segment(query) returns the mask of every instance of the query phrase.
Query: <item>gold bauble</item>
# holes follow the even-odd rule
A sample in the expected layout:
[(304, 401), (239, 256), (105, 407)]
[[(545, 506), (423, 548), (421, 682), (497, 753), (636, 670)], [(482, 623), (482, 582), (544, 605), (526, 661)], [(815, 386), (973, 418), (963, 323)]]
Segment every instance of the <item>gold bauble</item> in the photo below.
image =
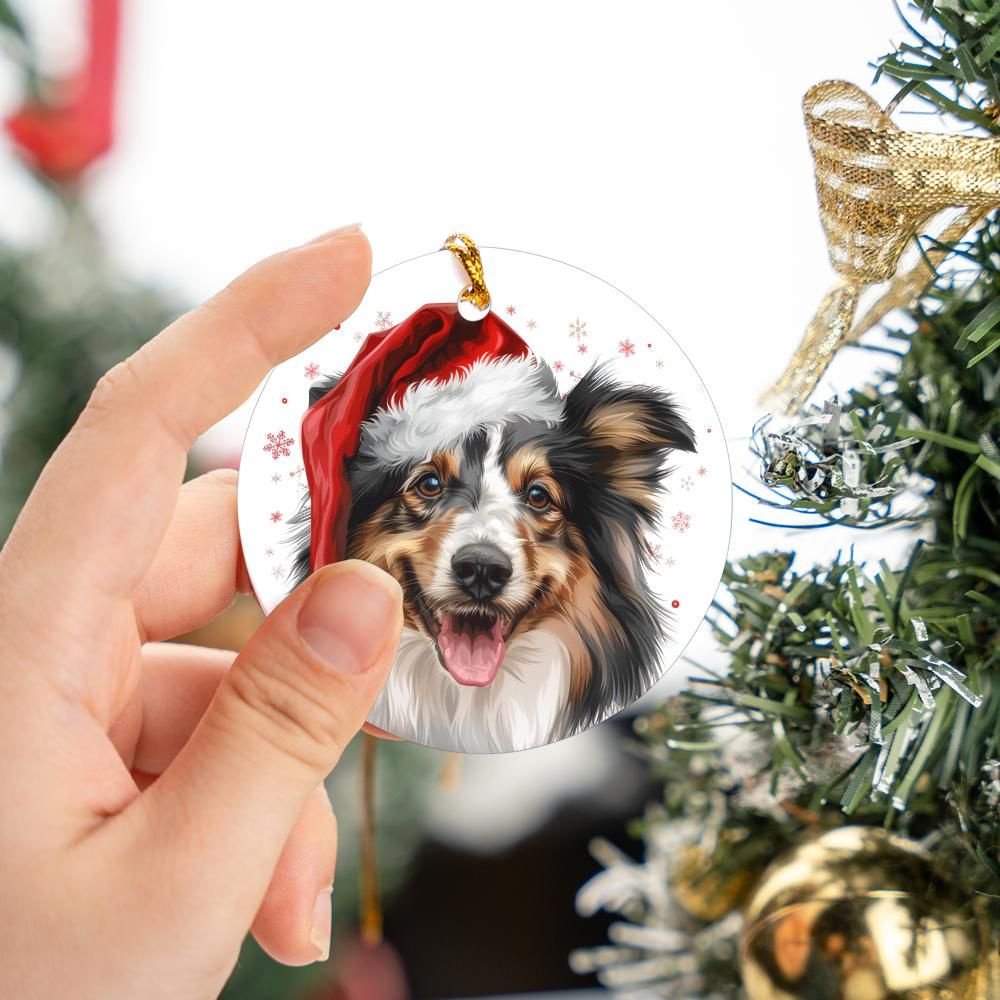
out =
[(998, 1000), (995, 957), (984, 924), (973, 911), (970, 894), (935, 873), (930, 856), (913, 842), (874, 828), (848, 827), (826, 833), (778, 860), (764, 875), (748, 904), (741, 948), (743, 981), (750, 1000)]

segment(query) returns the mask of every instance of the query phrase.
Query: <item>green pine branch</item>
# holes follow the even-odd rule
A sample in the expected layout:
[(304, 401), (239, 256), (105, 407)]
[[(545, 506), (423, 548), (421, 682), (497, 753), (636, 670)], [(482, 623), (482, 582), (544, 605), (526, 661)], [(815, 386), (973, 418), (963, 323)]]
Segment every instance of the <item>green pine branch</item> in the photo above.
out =
[[(700, 878), (706, 892), (749, 874), (752, 882), (780, 852), (810, 832), (850, 823), (878, 825), (911, 837), (933, 840), (936, 864), (987, 906), (1000, 940), (1000, 220), (995, 212), (974, 235), (949, 250), (918, 302), (888, 332), (894, 365), (868, 384), (806, 412), (794, 427), (756, 427), (753, 449), (760, 462), (759, 501), (782, 512), (781, 523), (805, 515), (822, 524), (876, 530), (908, 521), (920, 526), (921, 536), (902, 565), (861, 567), (843, 559), (809, 569), (796, 569), (791, 553), (765, 552), (726, 567), (723, 592), (710, 613), (712, 628), (729, 661), (726, 672), (701, 678), (636, 723), (642, 752), (663, 787), (663, 796), (632, 829), (643, 841), (647, 866), (663, 865), (664, 843), (696, 846), (707, 855)], [(1000, 133), (1000, 0), (916, 0), (900, 10), (908, 39), (877, 61), (876, 75), (898, 80), (897, 103), (914, 97), (953, 120), (953, 127)], [(726, 921), (694, 923), (682, 913), (704, 994), (739, 996), (738, 972), (698, 946), (705, 932), (739, 934)], [(670, 923), (660, 894), (639, 889), (618, 910), (654, 928)], [(684, 995), (682, 979), (665, 971), (658, 986), (664, 996)], [(674, 846), (665, 866), (677, 866)], [(685, 909), (675, 889), (673, 906)]]
[(1000, 10), (995, 2), (980, 0), (917, 0), (902, 7), (894, 1), (910, 39), (876, 61), (875, 80), (884, 75), (901, 82), (897, 102), (912, 94), (943, 115), (991, 132), (1000, 131)]

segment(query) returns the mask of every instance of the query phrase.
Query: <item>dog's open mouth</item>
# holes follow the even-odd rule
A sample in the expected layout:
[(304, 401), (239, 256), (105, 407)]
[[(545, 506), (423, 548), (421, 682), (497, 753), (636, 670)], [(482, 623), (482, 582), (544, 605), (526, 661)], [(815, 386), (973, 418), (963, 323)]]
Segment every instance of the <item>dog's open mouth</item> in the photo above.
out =
[(433, 609), (423, 593), (411, 568), (407, 566), (403, 585), (408, 605), (412, 608), (432, 642), (443, 667), (457, 683), (467, 686), (485, 687), (493, 682), (506, 656), (507, 644), (521, 619), (521, 614), (511, 617), (497, 608), (486, 606), (463, 608), (455, 610)]
[(480, 687), (489, 685), (494, 680), (506, 654), (506, 643), (512, 631), (513, 622), (509, 618), (487, 611), (468, 613), (438, 613), (433, 616), (437, 649), (443, 665), (456, 682), (463, 685)]

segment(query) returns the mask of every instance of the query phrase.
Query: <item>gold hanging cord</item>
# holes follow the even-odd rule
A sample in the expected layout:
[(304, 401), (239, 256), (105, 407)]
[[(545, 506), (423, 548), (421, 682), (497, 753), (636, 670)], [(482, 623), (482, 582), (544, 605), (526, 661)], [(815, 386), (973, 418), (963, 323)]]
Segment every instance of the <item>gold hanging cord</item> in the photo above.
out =
[[(375, 792), (375, 768), (378, 739), (369, 733), (362, 733), (361, 804), (360, 912), (360, 930), (363, 943), (373, 947), (379, 944), (383, 937), (383, 914), (377, 861), (374, 796)], [(453, 791), (459, 786), (462, 754), (450, 752), (444, 756), (440, 777), (441, 787), (448, 791)]]
[[(820, 213), (832, 264), (841, 279), (822, 301), (790, 363), (766, 398), (789, 413), (802, 407), (842, 344), (855, 342), (891, 310), (908, 305), (925, 288), (934, 268), (949, 252), (937, 244), (957, 242), (1000, 204), (1000, 138), (947, 135), (902, 131), (869, 95), (849, 82), (833, 81), (815, 85), (803, 98), (804, 115), (815, 166)], [(947, 209), (961, 209), (937, 233), (935, 246), (919, 254), (912, 268), (896, 273), (904, 249), (933, 220)], [(889, 285), (859, 319), (855, 315), (860, 294), (868, 287), (885, 281)]]
[(479, 310), (486, 311), (490, 307), (491, 298), (485, 283), (483, 264), (478, 247), (468, 235), (453, 232), (445, 241), (442, 248), (451, 251), (461, 262), (471, 282), (460, 294), (460, 300), (470, 302)]
[(362, 815), (360, 873), (360, 909), (361, 937), (364, 944), (374, 946), (381, 942), (383, 930), (383, 917), (379, 885), (374, 811), (375, 759), (378, 739), (369, 733), (362, 733), (362, 758), (361, 781)]

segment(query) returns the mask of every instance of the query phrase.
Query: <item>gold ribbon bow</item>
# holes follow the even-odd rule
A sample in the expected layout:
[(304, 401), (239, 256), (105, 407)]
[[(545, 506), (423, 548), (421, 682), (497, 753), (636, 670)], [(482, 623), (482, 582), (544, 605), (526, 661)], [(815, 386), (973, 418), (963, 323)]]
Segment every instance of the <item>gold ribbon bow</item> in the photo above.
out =
[[(789, 412), (803, 405), (842, 344), (855, 341), (894, 308), (908, 305), (927, 283), (933, 265), (947, 254), (937, 246), (918, 256), (912, 267), (897, 274), (901, 256), (908, 243), (947, 209), (961, 210), (942, 224), (936, 239), (942, 243), (955, 243), (1000, 203), (1000, 139), (901, 131), (870, 96), (849, 82), (831, 81), (813, 86), (804, 97), (803, 106), (810, 146), (814, 159), (820, 212), (832, 264), (841, 279), (822, 301), (790, 363), (768, 397)], [(889, 281), (889, 285), (859, 319), (855, 315), (860, 295), (867, 286)]]

